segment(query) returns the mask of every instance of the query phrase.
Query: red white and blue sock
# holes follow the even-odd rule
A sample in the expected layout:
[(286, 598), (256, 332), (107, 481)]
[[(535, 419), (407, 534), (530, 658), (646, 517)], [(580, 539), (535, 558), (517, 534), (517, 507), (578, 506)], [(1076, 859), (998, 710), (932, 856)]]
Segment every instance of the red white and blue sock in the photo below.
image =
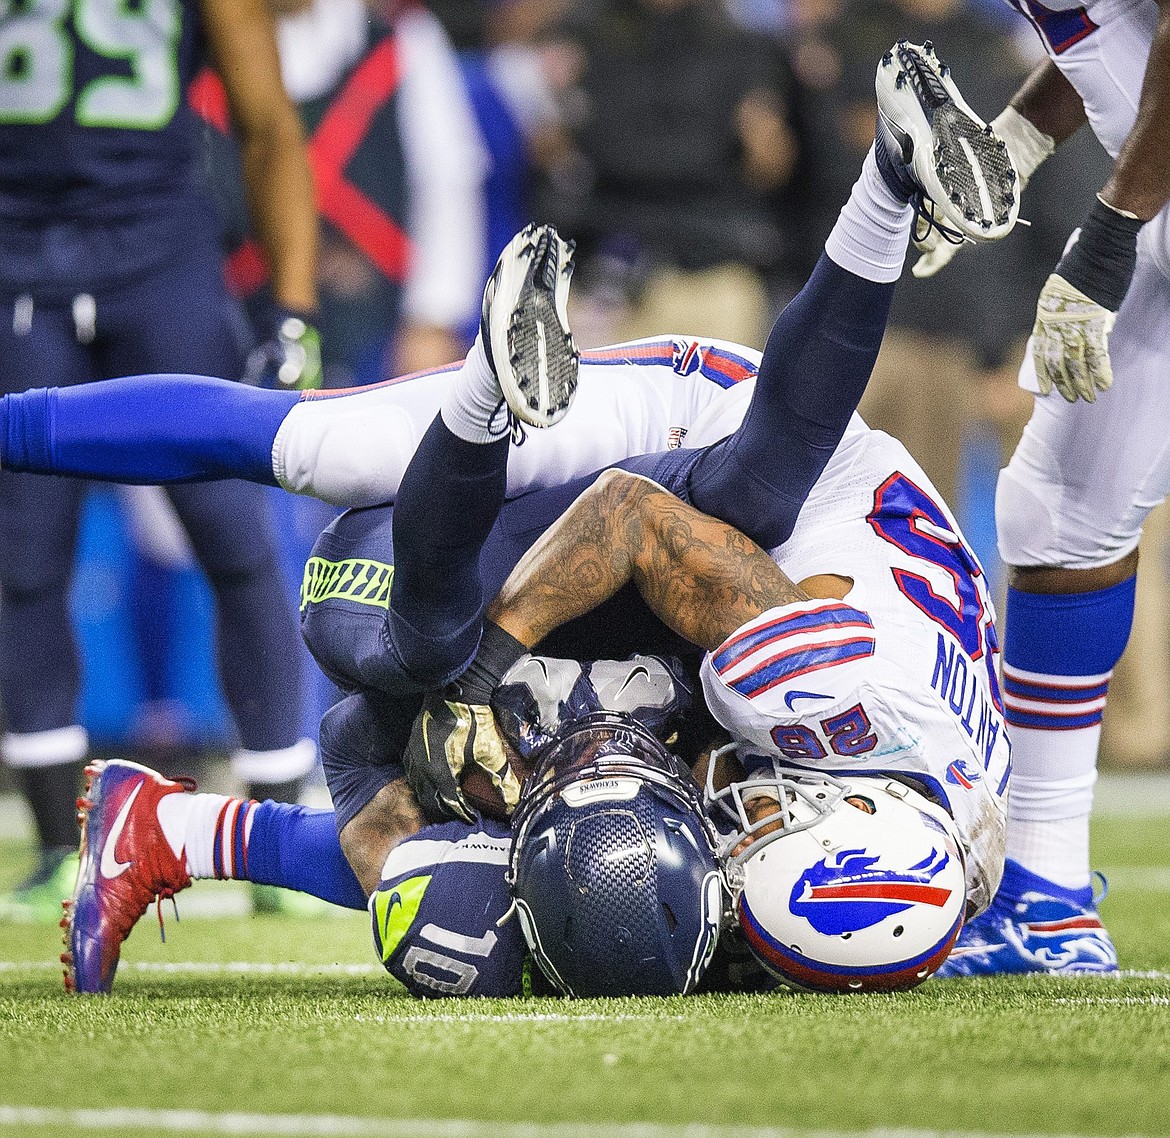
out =
[(1127, 643), (1133, 616), (1135, 577), (1110, 588), (1078, 594), (1038, 594), (1009, 589), (1004, 650), (1004, 702), (1013, 745), (1013, 779), (1008, 809), (1007, 856), (1025, 870), (1069, 891), (1083, 892), (1090, 884), (1089, 828), (1102, 719), (1111, 674)]
[(347, 908), (365, 910), (367, 899), (343, 854), (336, 829), (334, 812), (268, 800), (261, 802), (213, 794), (177, 794), (165, 796), (159, 803), (159, 823), (176, 857), (184, 857), (191, 878), (237, 879), (297, 890)]

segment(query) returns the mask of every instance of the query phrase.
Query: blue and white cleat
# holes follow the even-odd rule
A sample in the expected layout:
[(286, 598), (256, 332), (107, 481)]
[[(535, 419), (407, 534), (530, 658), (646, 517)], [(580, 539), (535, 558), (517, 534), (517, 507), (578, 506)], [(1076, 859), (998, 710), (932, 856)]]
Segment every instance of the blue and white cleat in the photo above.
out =
[(567, 413), (577, 388), (579, 357), (568, 324), (567, 299), (573, 267), (573, 244), (562, 239), (553, 226), (528, 225), (505, 247), (484, 290), (480, 331), (488, 360), (496, 375), (508, 406), (515, 417), (537, 429), (552, 426)]
[(988, 910), (967, 924), (948, 958), (935, 975), (941, 979), (989, 975), (1035, 973), (1055, 975), (1116, 974), (1118, 966), (1116, 949), (1095, 908), (1105, 894), (1103, 877), (1101, 894), (1093, 897), (1091, 887), (1083, 891), (1069, 891), (1024, 869), (1017, 863), (1008, 859), (1000, 889)]
[(954, 243), (995, 241), (1011, 232), (1018, 218), (1020, 192), (1018, 175), (1005, 143), (967, 104), (929, 41), (920, 47), (901, 40), (881, 59), (876, 78), (878, 109), (875, 154), (881, 174), (891, 189), (915, 206), (920, 217)]
[(85, 795), (77, 800), (82, 828), (80, 866), (72, 898), (64, 901), (65, 915), (61, 921), (66, 951), (59, 957), (65, 968), (65, 988), (80, 993), (110, 993), (119, 960), (121, 946), (150, 903), (178, 893), (192, 883), (183, 858), (175, 855), (163, 833), (158, 818), (158, 803), (166, 795), (194, 790), (192, 780), (172, 781), (145, 767), (124, 761), (96, 762), (86, 767), (88, 782)]

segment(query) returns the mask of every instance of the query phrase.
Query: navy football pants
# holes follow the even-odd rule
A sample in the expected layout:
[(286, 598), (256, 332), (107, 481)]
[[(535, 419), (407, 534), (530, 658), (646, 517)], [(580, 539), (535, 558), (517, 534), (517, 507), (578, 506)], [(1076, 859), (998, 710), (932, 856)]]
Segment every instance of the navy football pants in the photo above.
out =
[[(96, 335), (90, 344), (81, 344), (69, 304), (36, 303), (28, 332), (14, 328), (14, 295), (0, 296), (0, 392), (82, 384), (95, 379), (151, 372), (187, 372), (234, 378), (242, 367), (237, 336), (231, 329), (217, 246), (196, 234), (190, 247), (164, 269), (113, 290), (96, 293)], [(212, 484), (170, 486), (167, 490), (217, 598), (220, 676), (245, 749), (264, 751), (291, 746), (299, 736), (302, 683), (294, 625), (281, 585), (263, 490), (236, 480)], [(81, 673), (67, 605), (85, 483), (74, 480), (2, 470), (0, 476), (0, 682), (7, 729), (21, 734), (56, 729), (75, 724)]]

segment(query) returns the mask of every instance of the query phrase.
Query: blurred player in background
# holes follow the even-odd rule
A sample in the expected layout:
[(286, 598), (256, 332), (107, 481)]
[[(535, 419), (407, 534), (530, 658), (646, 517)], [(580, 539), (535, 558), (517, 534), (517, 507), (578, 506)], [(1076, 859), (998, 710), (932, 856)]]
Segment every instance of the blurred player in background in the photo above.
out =
[[(1111, 972), (1117, 969), (1116, 951), (1099, 918), (1089, 869), (1089, 824), (1103, 711), (1112, 670), (1125, 648), (1133, 618), (1139, 540), (1145, 517), (1170, 491), (1165, 388), (1170, 368), (1170, 105), (1170, 0), (1089, 3), (1019, 0), (1014, 4), (1035, 26), (1048, 54), (993, 125), (1007, 142), (1023, 179), (1087, 120), (1115, 162), (1110, 176), (1041, 294), (1020, 385), (1040, 396), (1019, 446), (999, 481), (996, 510), (1000, 553), (1012, 569), (1004, 650), (1005, 703), (1012, 730), (1015, 777), (1010, 805), (1006, 872), (996, 904), (963, 937), (945, 972), (957, 975), (1004, 972)], [(933, 240), (916, 273), (929, 274), (947, 263), (956, 249)]]
[[(0, 389), (77, 384), (114, 375), (168, 370), (237, 378), (245, 367), (222, 281), (219, 233), (209, 198), (200, 185), (197, 138), (184, 94), (205, 51), (222, 73), (239, 136), (250, 206), (273, 276), (272, 299), (249, 370), (286, 387), (319, 383), (319, 359), (314, 328), (317, 225), (300, 124), (281, 86), (271, 17), (264, 0), (146, 0), (133, 6), (101, 0), (38, 0), (6, 9), (0, 30)], [(0, 686), (6, 723), (0, 753), (14, 771), (35, 819), (41, 854), (35, 870), (5, 903), (3, 911), (15, 919), (52, 919), (57, 902), (71, 887), (78, 774), (89, 743), (76, 715), (81, 675), (67, 604), (84, 483), (4, 472), (0, 478)], [(168, 492), (217, 597), (221, 678), (241, 736), (235, 771), (261, 795), (291, 796), (315, 759), (313, 744), (299, 737), (300, 689), (293, 622), (276, 579), (276, 561), (262, 494), (252, 487), (228, 482), (214, 487), (172, 487)]]

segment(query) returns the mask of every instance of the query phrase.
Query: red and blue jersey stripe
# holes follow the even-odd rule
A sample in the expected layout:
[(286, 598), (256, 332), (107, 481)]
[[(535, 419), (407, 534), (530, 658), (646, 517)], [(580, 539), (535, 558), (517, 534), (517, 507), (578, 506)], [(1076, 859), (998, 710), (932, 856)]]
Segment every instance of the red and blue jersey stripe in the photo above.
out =
[(805, 674), (872, 656), (876, 650), (872, 619), (864, 611), (840, 602), (829, 602), (810, 609), (788, 610), (774, 616), (765, 615), (761, 620), (733, 634), (713, 655), (711, 665), (731, 688), (749, 699)]
[(665, 338), (585, 351), (581, 354), (581, 363), (605, 366), (630, 365), (667, 366), (682, 375), (698, 374), (722, 387), (727, 388), (757, 375), (758, 364), (724, 347), (695, 341)]
[(872, 621), (865, 612), (844, 604), (830, 603), (808, 611), (788, 612), (759, 624), (754, 624), (733, 634), (714, 654), (711, 664), (722, 675), (752, 652), (797, 634), (825, 632), (849, 627), (873, 629)]

